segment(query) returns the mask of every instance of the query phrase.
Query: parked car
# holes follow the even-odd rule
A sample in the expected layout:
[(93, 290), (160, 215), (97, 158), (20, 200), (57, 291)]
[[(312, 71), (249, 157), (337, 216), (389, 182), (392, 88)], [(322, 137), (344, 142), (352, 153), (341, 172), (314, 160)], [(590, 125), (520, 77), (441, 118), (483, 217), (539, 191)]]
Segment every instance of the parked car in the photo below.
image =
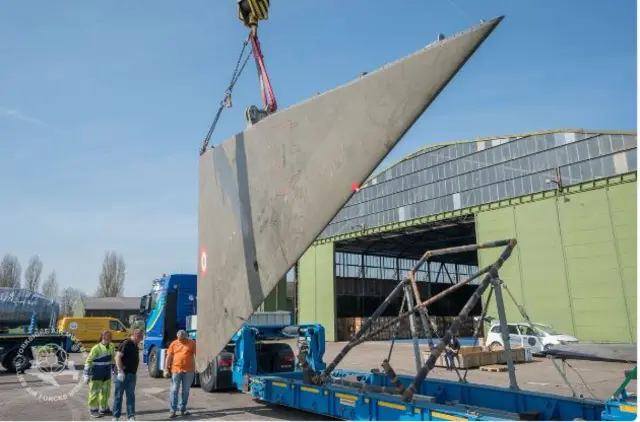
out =
[[(540, 323), (533, 323), (533, 328), (526, 323), (507, 323), (509, 333), (510, 345), (518, 345), (531, 348), (532, 353), (538, 353), (544, 350), (547, 350), (556, 345), (565, 344), (573, 344), (578, 343), (578, 339), (572, 336), (558, 333), (552, 326)], [(489, 347), (504, 346), (503, 343), (498, 320), (492, 320), (491, 325), (486, 338), (486, 343)]]

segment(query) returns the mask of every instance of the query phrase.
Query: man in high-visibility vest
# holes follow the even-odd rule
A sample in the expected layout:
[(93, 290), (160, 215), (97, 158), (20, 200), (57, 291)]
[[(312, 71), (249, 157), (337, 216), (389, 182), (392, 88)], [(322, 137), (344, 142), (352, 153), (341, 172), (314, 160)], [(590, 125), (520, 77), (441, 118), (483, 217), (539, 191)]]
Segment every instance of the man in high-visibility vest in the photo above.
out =
[(110, 399), (112, 373), (115, 366), (115, 347), (111, 342), (112, 336), (110, 331), (102, 331), (100, 342), (92, 348), (85, 362), (84, 369), (84, 379), (89, 385), (88, 405), (91, 417), (98, 418), (104, 415), (111, 415), (112, 413), (108, 405), (109, 397)]

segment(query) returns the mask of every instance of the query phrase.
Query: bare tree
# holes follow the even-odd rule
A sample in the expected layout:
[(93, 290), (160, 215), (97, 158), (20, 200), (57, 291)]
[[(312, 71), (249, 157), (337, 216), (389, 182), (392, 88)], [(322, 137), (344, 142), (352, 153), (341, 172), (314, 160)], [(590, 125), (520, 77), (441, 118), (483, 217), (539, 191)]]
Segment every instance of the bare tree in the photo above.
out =
[(20, 288), (20, 281), (22, 270), (21, 266), (17, 257), (11, 254), (5, 254), (0, 262), (0, 287), (7, 287)]
[(78, 299), (86, 297), (86, 296), (83, 292), (79, 290), (74, 288), (68, 287), (63, 290), (59, 303), (60, 305), (60, 317), (73, 315), (75, 304)]
[(99, 284), (95, 296), (98, 297), (122, 297), (124, 292), (125, 264), (123, 257), (113, 250), (105, 254), (99, 279)]
[(42, 287), (42, 294), (49, 299), (54, 300), (58, 297), (59, 288), (55, 271), (52, 271), (48, 276)]
[(30, 258), (30, 259), (24, 273), (25, 284), (25, 288), (34, 291), (38, 291), (41, 276), (43, 268), (43, 264), (40, 258), (36, 254)]

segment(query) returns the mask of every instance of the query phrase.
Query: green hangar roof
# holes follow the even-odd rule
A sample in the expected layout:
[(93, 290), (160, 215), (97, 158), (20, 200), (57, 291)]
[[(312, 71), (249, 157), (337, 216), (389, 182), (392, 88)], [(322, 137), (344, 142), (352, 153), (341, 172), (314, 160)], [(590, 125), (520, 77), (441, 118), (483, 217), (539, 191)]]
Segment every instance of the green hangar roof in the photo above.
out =
[(609, 131), (574, 129), (559, 129), (546, 131), (440, 143), (427, 146), (403, 158), (396, 163), (371, 176), (353, 196), (320, 235), (318, 241), (322, 243), (343, 237), (348, 234), (354, 235), (396, 224), (407, 226), (413, 220), (448, 214), (460, 214), (463, 210), (530, 195), (556, 191), (556, 178), (565, 187), (626, 175), (637, 170), (636, 144), (637, 134), (631, 131)]

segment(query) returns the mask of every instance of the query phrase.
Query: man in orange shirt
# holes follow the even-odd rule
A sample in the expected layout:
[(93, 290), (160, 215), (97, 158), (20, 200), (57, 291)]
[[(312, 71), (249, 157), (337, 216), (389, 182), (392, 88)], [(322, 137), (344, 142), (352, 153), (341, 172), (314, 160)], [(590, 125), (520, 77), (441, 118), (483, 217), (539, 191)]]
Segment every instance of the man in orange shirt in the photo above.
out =
[[(164, 375), (167, 379), (171, 374), (172, 381), (170, 391), (170, 417), (174, 418), (179, 407), (182, 416), (188, 415), (187, 406), (190, 388), (193, 382), (195, 375), (195, 364), (196, 342), (188, 338), (187, 334), (183, 329), (177, 332), (177, 339), (172, 342), (167, 351), (167, 355), (165, 363)], [(178, 392), (181, 386), (182, 393), (178, 404)]]

